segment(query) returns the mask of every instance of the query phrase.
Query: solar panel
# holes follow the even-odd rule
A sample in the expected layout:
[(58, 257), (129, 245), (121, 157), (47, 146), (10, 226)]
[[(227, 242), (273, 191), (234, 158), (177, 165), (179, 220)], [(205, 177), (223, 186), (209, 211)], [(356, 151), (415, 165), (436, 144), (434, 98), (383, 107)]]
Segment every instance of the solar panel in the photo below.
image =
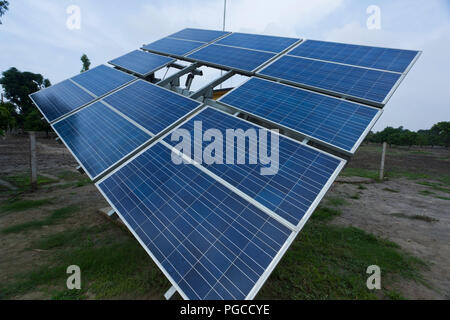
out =
[(221, 102), (248, 113), (290, 129), (343, 150), (354, 153), (357, 147), (380, 114), (381, 110), (374, 108), (294, 87), (258, 78), (251, 79), (221, 98)]
[(172, 124), (185, 117), (201, 105), (199, 102), (173, 92), (142, 80), (140, 80), (128, 86), (103, 99), (107, 103), (155, 135), (162, 131)]
[(418, 54), (418, 51), (386, 48), (347, 44), (331, 42), (311, 40), (306, 40), (287, 54), (291, 55), (317, 59), (348, 64), (353, 65), (390, 71), (402, 73), (406, 71)]
[(88, 174), (93, 179), (134, 150), (150, 139), (150, 136), (106, 106), (101, 102), (95, 102), (95, 103), (51, 125)]
[(171, 150), (158, 142), (96, 185), (159, 267), (185, 299), (237, 299), (252, 298), (264, 281), (278, 255), (283, 254), (283, 246), (292, 239), (290, 230), (216, 181), (203, 171), (192, 165), (175, 165), (171, 160)]
[(222, 31), (210, 30), (190, 28), (186, 28), (171, 35), (168, 37), (174, 38), (188, 40), (204, 42), (210, 42), (215, 40), (229, 33), (229, 32)]
[(101, 65), (88, 71), (82, 73), (70, 79), (72, 80), (86, 89), (98, 97), (102, 96), (136, 79), (135, 77), (121, 71), (108, 67), (104, 65)]
[(145, 77), (153, 73), (159, 69), (166, 66), (171, 63), (175, 61), (175, 59), (170, 58), (151, 53), (138, 50), (135, 50), (111, 61), (109, 63), (113, 65), (139, 75)]
[(295, 43), (301, 39), (281, 37), (263, 35), (240, 33), (233, 33), (216, 42), (218, 44), (226, 45), (250, 49), (266, 51), (275, 53), (279, 53), (285, 50)]
[(401, 74), (357, 67), (289, 56), (283, 56), (257, 73), (274, 79), (278, 79), (309, 88), (339, 95), (340, 96), (354, 98), (371, 104), (384, 105), (389, 96), (401, 77)]
[(64, 81), (39, 91), (30, 95), (30, 97), (49, 123), (64, 115), (85, 105), (94, 100), (94, 96), (88, 93), (69, 80), (64, 80)]
[(147, 50), (158, 53), (167, 54), (177, 56), (183, 56), (206, 44), (201, 42), (185, 40), (175, 39), (167, 37), (146, 45), (141, 48)]
[(275, 54), (261, 51), (250, 50), (226, 46), (212, 44), (193, 53), (186, 57), (197, 60), (201, 62), (215, 66), (229, 68), (246, 72), (252, 72), (257, 68), (275, 56)]
[[(279, 160), (273, 159), (279, 169), (271, 175), (261, 175), (261, 168), (265, 166), (260, 163), (256, 164), (250, 164), (249, 157), (249, 148), (239, 144), (238, 139), (232, 137), (235, 141), (234, 146), (227, 145), (226, 153), (233, 152), (235, 161), (221, 161), (224, 163), (203, 164), (207, 169), (278, 215), (290, 223), (295, 227), (299, 227), (303, 218), (311, 213), (342, 168), (345, 161), (313, 148), (299, 143), (283, 136), (279, 136), (279, 143), (278, 148)], [(241, 129), (245, 131), (249, 129), (259, 130), (260, 127), (235, 117), (208, 107), (180, 127), (189, 131), (194, 138), (194, 125), (196, 121), (201, 122), (204, 133), (209, 129), (219, 130), (222, 134), (224, 142), (229, 129)], [(245, 153), (245, 164), (237, 164), (238, 153)], [(173, 146), (177, 145), (180, 141), (172, 141), (171, 133), (164, 140)], [(271, 140), (270, 135), (267, 139), (267, 149), (271, 151)], [(203, 151), (212, 142), (203, 141)], [(194, 147), (192, 147), (190, 156), (194, 157)], [(259, 138), (259, 142), (263, 141)]]

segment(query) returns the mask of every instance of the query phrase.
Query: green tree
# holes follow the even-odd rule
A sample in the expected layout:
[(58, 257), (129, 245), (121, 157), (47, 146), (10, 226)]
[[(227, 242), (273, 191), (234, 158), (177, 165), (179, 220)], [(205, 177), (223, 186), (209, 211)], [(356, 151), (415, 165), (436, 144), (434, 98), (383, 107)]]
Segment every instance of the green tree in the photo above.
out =
[(15, 127), (15, 119), (13, 115), (14, 106), (12, 104), (8, 103), (0, 103), (0, 135), (3, 135), (5, 131), (9, 128), (11, 128)]
[[(4, 15), (9, 8), (9, 2), (7, 1), (0, 1), (0, 17)], [(2, 24), (1, 20), (0, 19), (0, 24)]]
[(50, 81), (44, 78), (41, 74), (37, 74), (29, 72), (22, 72), (15, 68), (11, 68), (3, 73), (0, 79), (0, 83), (3, 87), (6, 99), (14, 105), (15, 113), (12, 115), (16, 117), (18, 125), (23, 127), (24, 121), (26, 117), (31, 111), (36, 110), (29, 96), (31, 94), (43, 88), (51, 85)]
[(436, 141), (437, 140), (439, 145), (444, 145), (442, 146), (449, 147), (450, 145), (450, 122), (440, 122), (436, 124), (430, 130), (432, 135), (436, 137)]
[(24, 130), (29, 131), (46, 131), (47, 136), (51, 128), (49, 124), (45, 121), (41, 119), (41, 117), (40, 113), (37, 109), (33, 109), (29, 114), (27, 114), (24, 120)]
[(90, 65), (91, 63), (89, 59), (86, 54), (84, 54), (81, 56), (82, 66), (81, 73), (86, 71), (89, 70)]

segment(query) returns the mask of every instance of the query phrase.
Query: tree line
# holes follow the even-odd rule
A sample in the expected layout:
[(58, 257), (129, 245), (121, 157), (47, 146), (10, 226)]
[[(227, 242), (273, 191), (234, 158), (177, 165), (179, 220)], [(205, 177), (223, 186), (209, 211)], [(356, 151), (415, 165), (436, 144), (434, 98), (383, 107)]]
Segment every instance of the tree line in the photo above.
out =
[[(51, 82), (42, 75), (26, 71), (23, 72), (14, 67), (3, 72), (0, 82), (3, 88), (5, 101), (0, 100), (0, 136), (9, 129), (20, 129), (26, 131), (45, 131), (48, 133), (51, 129), (48, 123), (42, 119), (42, 116), (29, 97), (30, 94), (47, 87), (51, 86)], [(81, 57), (82, 65), (82, 72), (89, 70), (90, 64), (89, 58), (85, 54)]]
[(406, 146), (439, 146), (450, 147), (450, 122), (444, 121), (433, 125), (431, 129), (425, 130), (419, 130), (416, 132), (405, 129), (402, 126), (397, 128), (387, 127), (383, 130), (375, 133), (370, 132), (366, 138), (366, 142), (379, 143), (387, 142), (389, 145)]

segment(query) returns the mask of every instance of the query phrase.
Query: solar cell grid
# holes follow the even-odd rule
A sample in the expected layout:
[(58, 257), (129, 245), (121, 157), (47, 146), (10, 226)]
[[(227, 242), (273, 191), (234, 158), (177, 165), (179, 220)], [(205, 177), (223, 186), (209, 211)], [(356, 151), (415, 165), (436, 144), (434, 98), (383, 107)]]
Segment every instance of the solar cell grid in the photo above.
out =
[(97, 102), (52, 125), (53, 128), (84, 168), (91, 178), (95, 178), (105, 170), (150, 139), (150, 136), (132, 124), (100, 102)]
[(171, 55), (179, 56), (183, 56), (194, 50), (199, 48), (206, 44), (202, 42), (175, 39), (166, 37), (166, 38), (161, 39), (147, 45), (143, 46), (143, 49)]
[(210, 30), (190, 28), (186, 28), (171, 35), (168, 37), (188, 40), (206, 42), (210, 42), (219, 38), (229, 33), (229, 32), (222, 31)]
[(82, 73), (70, 79), (80, 85), (94, 94), (98, 97), (102, 96), (136, 79), (135, 77), (128, 74), (106, 66), (105, 65), (101, 65), (88, 71)]
[(64, 115), (94, 100), (94, 97), (69, 80), (65, 80), (48, 88), (39, 91), (30, 95), (35, 104), (40, 110), (49, 123)]
[(301, 57), (305, 57), (360, 66), (403, 73), (407, 70), (412, 61), (416, 58), (418, 51), (366, 46), (348, 44), (313, 40), (306, 40), (287, 54)]
[(292, 45), (300, 39), (273, 36), (252, 34), (240, 33), (233, 33), (216, 42), (218, 44), (227, 45), (250, 49), (267, 51), (275, 53), (279, 53), (290, 47)]
[[(339, 172), (343, 165), (344, 161), (279, 135), (279, 150), (278, 171), (273, 175), (261, 175), (261, 164), (250, 164), (248, 145), (243, 151), (235, 138), (234, 150), (222, 150), (223, 154), (233, 152), (235, 158), (234, 163), (212, 164), (201, 164), (213, 173), (274, 212), (294, 226), (298, 226), (305, 214), (314, 209), (314, 203), (321, 199), (321, 194), (326, 191), (330, 183)], [(179, 127), (189, 131), (194, 137), (194, 121), (201, 121), (204, 132), (212, 128), (220, 131), (225, 139), (227, 129), (241, 129), (245, 131), (249, 129), (259, 129), (259, 127), (227, 114), (210, 108), (207, 108)], [(237, 157), (239, 153), (245, 153), (246, 160), (244, 164), (237, 164)], [(164, 140), (173, 146), (177, 145), (179, 141), (171, 141), (170, 133)], [(271, 151), (271, 139), (267, 138), (267, 150)], [(202, 150), (212, 142), (203, 141)], [(190, 155), (194, 156), (194, 140)]]
[(257, 68), (275, 56), (275, 54), (266, 52), (245, 49), (212, 44), (189, 55), (187, 57), (206, 63), (212, 64), (216, 66), (221, 66), (246, 72), (252, 72)]
[(138, 50), (135, 50), (109, 62), (111, 64), (129, 71), (142, 76), (146, 76), (167, 65), (176, 60), (171, 58), (170, 58), (151, 53)]
[(147, 82), (140, 80), (110, 95), (102, 99), (114, 108), (127, 116), (148, 130), (155, 135), (157, 134), (175, 122), (189, 114), (201, 105), (201, 103), (190, 99), (168, 90)]
[(354, 151), (357, 143), (368, 127), (379, 113), (377, 109), (297, 88), (257, 78), (251, 79), (221, 98), (220, 101), (231, 106), (281, 125), (350, 152)]
[(244, 299), (255, 286), (291, 234), (290, 230), (253, 206), (192, 165), (175, 165), (171, 160), (171, 151), (159, 142), (96, 185), (115, 208), (158, 265), (181, 291), (182, 296), (189, 299)]
[(291, 82), (313, 88), (317, 88), (345, 96), (357, 98), (377, 105), (384, 104), (390, 93), (397, 83), (401, 75), (397, 73), (387, 72), (320, 61), (313, 60), (290, 56), (283, 56), (257, 73)]

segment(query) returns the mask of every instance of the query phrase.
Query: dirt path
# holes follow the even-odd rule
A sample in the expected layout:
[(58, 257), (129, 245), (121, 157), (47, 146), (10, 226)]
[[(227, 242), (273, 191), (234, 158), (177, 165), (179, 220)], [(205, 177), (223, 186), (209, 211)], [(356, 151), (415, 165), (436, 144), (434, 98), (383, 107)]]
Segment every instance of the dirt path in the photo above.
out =
[[(414, 282), (400, 282), (397, 289), (406, 297), (413, 299), (450, 299), (450, 230), (449, 201), (422, 194), (419, 193), (427, 188), (417, 183), (417, 181), (402, 178), (379, 183), (364, 184), (362, 189), (356, 184), (335, 183), (331, 191), (327, 194), (327, 198), (337, 197), (345, 200), (348, 204), (341, 206), (342, 215), (332, 222), (339, 225), (354, 226), (381, 237), (393, 241), (409, 252), (427, 262), (430, 266), (429, 270), (424, 272), (423, 276), (431, 285), (432, 289)], [(351, 199), (357, 195), (360, 199)], [(416, 216), (424, 217), (423, 219)]]

